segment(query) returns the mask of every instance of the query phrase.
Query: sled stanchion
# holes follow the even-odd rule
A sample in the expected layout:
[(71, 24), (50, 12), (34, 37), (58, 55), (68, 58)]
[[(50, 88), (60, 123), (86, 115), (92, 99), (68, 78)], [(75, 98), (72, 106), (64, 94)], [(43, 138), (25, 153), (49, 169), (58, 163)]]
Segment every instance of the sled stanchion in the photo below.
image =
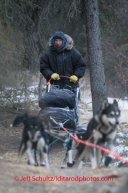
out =
[(50, 79), (47, 83), (47, 87), (49, 93), (50, 92), (51, 86)]
[(76, 110), (75, 111), (77, 119), (77, 125), (79, 125), (79, 119), (78, 106), (78, 99), (79, 91), (79, 87), (77, 87), (76, 94), (76, 99), (75, 97), (76, 103), (76, 107), (75, 108)]

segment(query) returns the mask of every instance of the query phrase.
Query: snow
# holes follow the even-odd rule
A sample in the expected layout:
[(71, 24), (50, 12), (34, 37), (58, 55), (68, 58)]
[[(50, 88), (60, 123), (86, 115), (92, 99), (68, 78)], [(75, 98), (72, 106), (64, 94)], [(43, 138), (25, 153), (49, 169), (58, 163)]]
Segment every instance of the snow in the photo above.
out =
[(124, 151), (125, 155), (126, 157), (126, 153), (128, 157), (128, 146), (125, 146), (121, 144), (116, 147), (116, 152), (121, 155)]
[[(128, 100), (127, 99), (123, 100), (121, 99), (115, 98), (117, 101), (120, 109), (127, 109), (128, 111)], [(108, 100), (111, 104), (113, 102), (114, 98), (108, 98)]]

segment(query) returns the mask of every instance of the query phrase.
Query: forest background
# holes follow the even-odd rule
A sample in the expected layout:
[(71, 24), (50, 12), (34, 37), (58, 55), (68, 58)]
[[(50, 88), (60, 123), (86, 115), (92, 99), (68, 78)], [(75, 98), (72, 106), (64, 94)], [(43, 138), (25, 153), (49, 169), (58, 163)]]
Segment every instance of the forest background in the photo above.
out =
[[(9, 108), (20, 106), (20, 100), (16, 105), (15, 100), (20, 90), (25, 93), (26, 97), (29, 94), (27, 90), (29, 85), (34, 81), (32, 77), (40, 77), (39, 68), (39, 62), (41, 54), (48, 46), (48, 41), (49, 39), (55, 31), (62, 31), (72, 37), (74, 41), (74, 45), (80, 52), (86, 61), (87, 67), (89, 70), (88, 59), (86, 31), (85, 6), (85, 0), (33, 0), (1, 0), (0, 3), (0, 73), (1, 71), (0, 80), (0, 90), (1, 94), (0, 99), (0, 113)], [(101, 39), (103, 55), (105, 73), (107, 89), (107, 93), (109, 97), (126, 98), (128, 97), (128, 26), (128, 0), (98, 0), (99, 10), (99, 14), (101, 35), (102, 39)], [(89, 74), (87, 69), (85, 76)], [(13, 94), (13, 101), (12, 98), (12, 92)]]

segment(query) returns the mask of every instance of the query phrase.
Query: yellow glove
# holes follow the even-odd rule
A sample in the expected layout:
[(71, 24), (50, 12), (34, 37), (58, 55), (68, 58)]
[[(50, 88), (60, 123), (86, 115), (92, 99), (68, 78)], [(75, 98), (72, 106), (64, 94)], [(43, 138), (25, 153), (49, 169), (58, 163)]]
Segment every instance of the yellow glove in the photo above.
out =
[(52, 79), (55, 80), (59, 80), (60, 79), (59, 74), (55, 73), (54, 72), (51, 76)]
[(70, 77), (70, 82), (76, 83), (78, 79), (78, 77), (74, 75), (73, 75), (71, 76)]

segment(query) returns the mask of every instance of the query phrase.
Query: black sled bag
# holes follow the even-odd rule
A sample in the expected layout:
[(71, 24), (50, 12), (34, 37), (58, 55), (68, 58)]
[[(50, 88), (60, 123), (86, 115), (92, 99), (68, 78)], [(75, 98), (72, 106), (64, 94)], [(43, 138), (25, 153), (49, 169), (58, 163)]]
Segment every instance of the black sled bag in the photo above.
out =
[(73, 109), (75, 106), (75, 93), (67, 89), (57, 89), (53, 90), (44, 94), (39, 101), (39, 106), (42, 110), (43, 109), (47, 107), (58, 107), (62, 108), (69, 107), (69, 109)]

